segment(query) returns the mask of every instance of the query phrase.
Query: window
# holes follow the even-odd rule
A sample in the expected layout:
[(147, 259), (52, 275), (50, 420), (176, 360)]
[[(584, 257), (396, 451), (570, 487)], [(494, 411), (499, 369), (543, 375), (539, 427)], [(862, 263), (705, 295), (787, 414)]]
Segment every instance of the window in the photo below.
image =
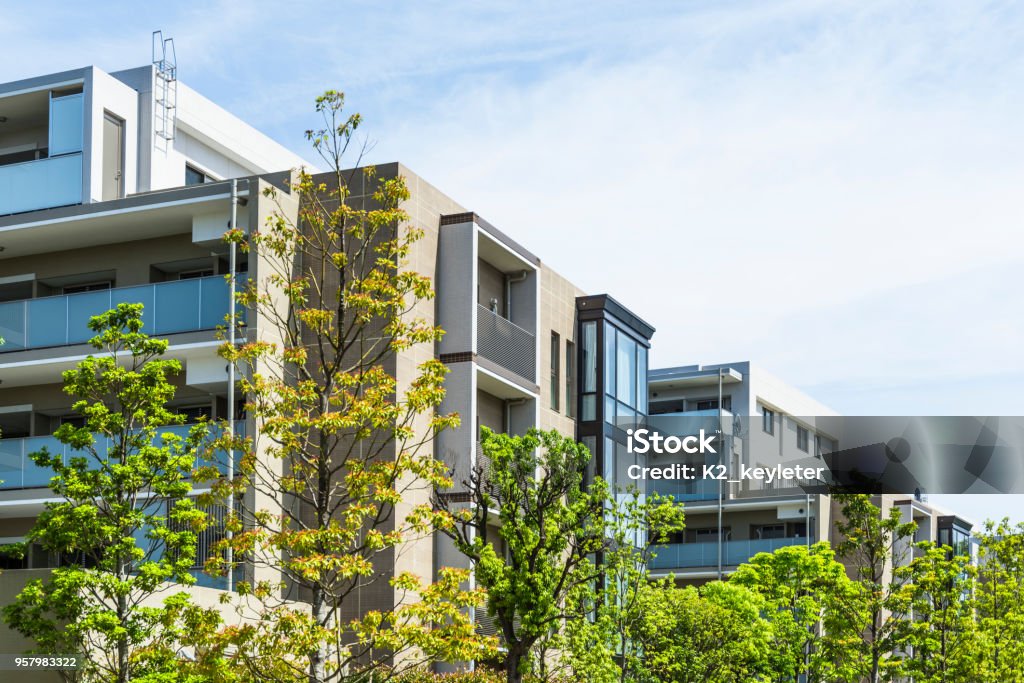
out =
[(814, 436), (814, 456), (820, 458), (822, 457), (822, 440), (820, 435), (816, 434)]
[(210, 405), (201, 405), (199, 406), (188, 406), (175, 409), (170, 409), (174, 412), (185, 417), (185, 424), (191, 424), (196, 423), (204, 419), (210, 420), (211, 414)]
[(587, 421), (596, 419), (597, 395), (597, 337), (596, 322), (585, 322), (582, 326), (582, 384), (581, 419)]
[(718, 527), (687, 530), (685, 532), (687, 542), (700, 543), (717, 542), (720, 537), (727, 541), (731, 535), (731, 527), (726, 526), (721, 529), (721, 533)]
[(62, 294), (71, 294), (95, 291), (111, 289), (112, 285), (111, 281), (99, 281), (95, 282), (64, 286), (62, 289)]
[(808, 452), (809, 448), (809, 433), (807, 429), (797, 424), (797, 430), (796, 434), (797, 446), (801, 451)]
[(567, 339), (566, 343), (565, 364), (566, 403), (565, 414), (569, 417), (574, 418), (576, 414), (576, 353), (575, 344)]
[(212, 180), (203, 172), (186, 163), (185, 172), (185, 185), (188, 186), (207, 183)]
[[(696, 410), (701, 411), (718, 409), (718, 398), (712, 399), (695, 400), (696, 406)], [(731, 396), (724, 396), (722, 402), (723, 410), (731, 411)]]
[(770, 435), (774, 435), (774, 422), (775, 412), (767, 408), (763, 408), (763, 416), (762, 423), (764, 432)]
[(551, 374), (550, 393), (550, 404), (552, 410), (557, 411), (560, 409), (560, 401), (559, 401), (561, 389), (560, 361), (561, 353), (560, 337), (557, 332), (552, 332), (551, 337), (550, 370)]
[(786, 524), (769, 524), (755, 527), (754, 532), (754, 537), (758, 539), (778, 539), (786, 537)]
[(198, 269), (185, 271), (178, 273), (178, 279), (180, 280), (193, 279), (213, 276), (214, 272), (212, 268), (207, 269)]

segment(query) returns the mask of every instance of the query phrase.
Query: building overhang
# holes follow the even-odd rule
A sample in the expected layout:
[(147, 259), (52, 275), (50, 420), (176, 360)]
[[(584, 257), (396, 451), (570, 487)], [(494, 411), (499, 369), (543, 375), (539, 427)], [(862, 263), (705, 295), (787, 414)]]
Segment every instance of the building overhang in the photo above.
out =
[[(146, 239), (181, 233), (191, 233), (193, 217), (225, 207), (230, 199), (230, 184), (226, 182), (213, 183), (133, 195), (119, 200), (42, 210), (0, 217), (0, 258), (7, 259), (53, 251), (55, 244), (63, 249), (72, 249)], [(246, 197), (249, 190), (240, 190), (239, 196)]]

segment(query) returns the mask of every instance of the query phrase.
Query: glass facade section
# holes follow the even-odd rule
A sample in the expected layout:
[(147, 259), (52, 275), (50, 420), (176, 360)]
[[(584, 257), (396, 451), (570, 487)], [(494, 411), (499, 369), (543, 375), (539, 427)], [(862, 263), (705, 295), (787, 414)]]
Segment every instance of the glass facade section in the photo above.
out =
[(616, 368), (616, 330), (611, 324), (606, 322), (604, 331), (605, 383), (605, 391), (607, 395), (615, 396)]
[(619, 333), (617, 337), (616, 349), (616, 377), (617, 399), (628, 406), (635, 407), (636, 403), (636, 390), (638, 381), (636, 351), (637, 345), (635, 341), (626, 335)]
[(605, 421), (611, 424), (621, 421), (634, 421), (647, 413), (647, 349), (628, 334), (605, 322), (605, 366), (604, 370), (605, 382)]
[(581, 333), (582, 356), (581, 399), (581, 412), (580, 419), (584, 421), (591, 421), (597, 419), (597, 394), (598, 361), (597, 344), (597, 323), (592, 321), (583, 323)]

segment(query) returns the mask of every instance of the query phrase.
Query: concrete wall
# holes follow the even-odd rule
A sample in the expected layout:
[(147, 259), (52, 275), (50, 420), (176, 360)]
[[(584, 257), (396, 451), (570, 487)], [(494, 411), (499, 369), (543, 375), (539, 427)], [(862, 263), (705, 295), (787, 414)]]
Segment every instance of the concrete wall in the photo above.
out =
[[(0, 260), (0, 277), (6, 277), (33, 274), (36, 281), (84, 273), (115, 271), (115, 286), (119, 287), (151, 283), (151, 265), (190, 259), (205, 259), (213, 267), (216, 262), (209, 249), (193, 244), (190, 233), (169, 236), (66, 251), (59, 251)], [(38, 296), (47, 292), (37, 292)]]
[[(544, 264), (540, 272), (540, 304), (538, 382), (540, 389), (539, 427), (544, 430), (554, 429), (568, 436), (575, 436), (576, 422), (567, 410), (570, 399), (566, 394), (565, 384), (566, 362), (566, 342), (576, 342), (576, 297), (585, 295), (583, 291)], [(551, 404), (551, 332), (559, 333), (560, 341), (559, 353), (560, 357), (559, 410), (553, 410)], [(578, 355), (579, 347), (577, 343), (576, 350)]]

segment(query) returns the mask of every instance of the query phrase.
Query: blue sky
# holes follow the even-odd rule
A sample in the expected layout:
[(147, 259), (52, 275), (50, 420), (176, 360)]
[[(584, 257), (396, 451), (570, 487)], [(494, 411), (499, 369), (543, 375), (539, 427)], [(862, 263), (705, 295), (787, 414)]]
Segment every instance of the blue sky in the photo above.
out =
[(147, 63), (152, 29), (174, 37), (182, 80), (296, 151), (306, 152), (302, 131), (313, 125), (311, 100), (326, 87), (342, 89), (366, 119), (371, 161), (400, 161), (513, 236), (587, 291), (607, 291), (657, 327), (653, 364), (668, 365), (751, 359), (847, 414), (1024, 414), (1024, 231), (1020, 228), (1024, 177), (1024, 6), (1010, 2), (753, 2), (549, 3), (369, 2), (19, 3), (1, 0), (0, 82), (92, 63), (109, 71)]

